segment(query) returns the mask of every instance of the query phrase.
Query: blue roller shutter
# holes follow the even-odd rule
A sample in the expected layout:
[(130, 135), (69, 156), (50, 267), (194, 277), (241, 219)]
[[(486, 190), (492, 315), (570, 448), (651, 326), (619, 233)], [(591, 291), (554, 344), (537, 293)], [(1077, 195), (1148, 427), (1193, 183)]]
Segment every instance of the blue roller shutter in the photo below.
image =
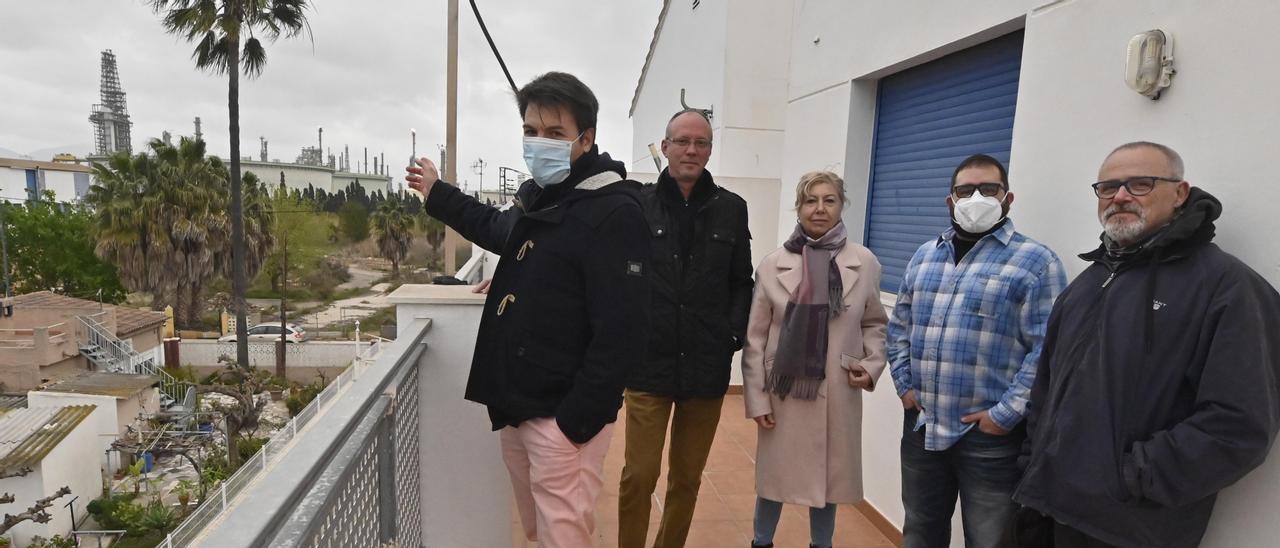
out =
[(39, 181), (38, 172), (36, 169), (29, 169), (25, 171), (26, 179), (26, 190), (28, 195), (27, 200), (32, 201), (37, 200), (41, 198), (41, 186)]
[(924, 242), (936, 237), (949, 226), (950, 213), (944, 202), (954, 167), (969, 154), (986, 153), (1008, 164), (1020, 69), (1023, 32), (1019, 31), (884, 78), (879, 84), (865, 243), (883, 264), (882, 291), (898, 292), (905, 267), (916, 249)]

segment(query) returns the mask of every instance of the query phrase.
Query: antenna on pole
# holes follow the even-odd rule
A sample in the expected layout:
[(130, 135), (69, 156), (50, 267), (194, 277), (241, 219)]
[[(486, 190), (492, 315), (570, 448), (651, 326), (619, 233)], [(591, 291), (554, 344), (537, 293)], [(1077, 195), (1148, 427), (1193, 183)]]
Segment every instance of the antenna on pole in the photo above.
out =
[(484, 170), (488, 163), (481, 158), (478, 158), (472, 165), (473, 171), (480, 176), (479, 190), (483, 191), (483, 178)]
[(710, 121), (713, 117), (713, 108), (704, 109), (691, 107), (686, 103), (686, 88), (681, 88), (680, 93), (680, 102), (683, 109), (688, 110), (695, 110), (700, 112)]

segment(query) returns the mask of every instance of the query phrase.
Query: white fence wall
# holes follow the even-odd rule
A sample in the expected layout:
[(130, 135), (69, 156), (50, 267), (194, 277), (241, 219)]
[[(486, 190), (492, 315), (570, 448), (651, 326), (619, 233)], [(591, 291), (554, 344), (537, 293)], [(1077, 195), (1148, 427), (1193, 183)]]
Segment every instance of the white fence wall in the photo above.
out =
[[(301, 368), (321, 368), (344, 367), (356, 358), (359, 350), (369, 345), (371, 341), (364, 341), (359, 343), (346, 341), (333, 342), (325, 341), (311, 341), (302, 343), (287, 344), (286, 366), (290, 369)], [(208, 340), (183, 340), (180, 344), (180, 366), (206, 367), (219, 366), (219, 357), (223, 355), (234, 357), (236, 353), (236, 346), (234, 342), (220, 342)], [(275, 342), (249, 342), (250, 365), (256, 367), (274, 367), (276, 357)]]

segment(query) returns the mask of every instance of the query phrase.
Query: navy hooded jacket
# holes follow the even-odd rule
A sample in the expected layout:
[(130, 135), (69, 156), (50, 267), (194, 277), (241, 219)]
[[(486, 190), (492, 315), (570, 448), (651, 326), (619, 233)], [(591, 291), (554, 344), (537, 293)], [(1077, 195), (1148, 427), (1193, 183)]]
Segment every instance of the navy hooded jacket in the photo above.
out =
[(1255, 271), (1211, 242), (1222, 205), (1208, 193), (1193, 187), (1187, 202), (1172, 221), (1132, 255), (1119, 260), (1100, 248), (1081, 257), (1093, 263), (1060, 296), (1050, 316), (1039, 369), (1030, 399), (1027, 467), (1013, 499), (1093, 537), (1116, 546), (1197, 546), (1203, 536), (1218, 493), (1264, 462), (1280, 424), (1280, 294)]

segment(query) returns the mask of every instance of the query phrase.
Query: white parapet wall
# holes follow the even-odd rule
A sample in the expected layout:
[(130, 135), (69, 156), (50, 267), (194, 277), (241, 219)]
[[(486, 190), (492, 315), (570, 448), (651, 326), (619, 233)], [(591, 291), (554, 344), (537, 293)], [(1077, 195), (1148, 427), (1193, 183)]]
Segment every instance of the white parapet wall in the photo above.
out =
[(469, 286), (403, 285), (387, 298), (397, 305), (397, 326), (409, 326), (422, 319), (431, 320), (422, 361), (420, 395), (421, 476), (424, 546), (509, 546), (511, 542), (511, 488), (500, 452), (498, 433), (492, 431), (485, 408), (463, 398), (485, 296), (472, 293)]

